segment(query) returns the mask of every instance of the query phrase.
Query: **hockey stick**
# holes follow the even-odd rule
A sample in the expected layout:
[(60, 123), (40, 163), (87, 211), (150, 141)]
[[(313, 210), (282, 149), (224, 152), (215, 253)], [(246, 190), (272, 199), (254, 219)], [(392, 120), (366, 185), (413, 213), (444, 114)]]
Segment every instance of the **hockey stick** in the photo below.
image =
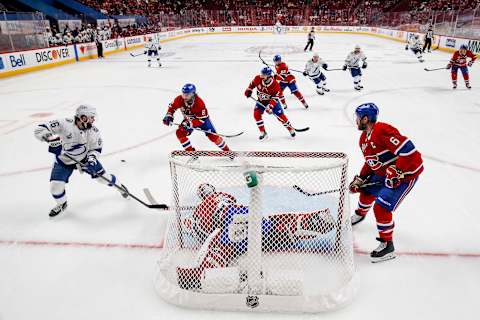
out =
[[(264, 61), (264, 60), (261, 56), (261, 49), (259, 52), (259, 58), (263, 64), (270, 67), (274, 67), (274, 65), (269, 64)], [(303, 74), (303, 71), (298, 70), (289, 68), (289, 71), (297, 72)]]
[(427, 68), (424, 68), (424, 70), (430, 72), (428, 71), (432, 71), (445, 70), (449, 68), (443, 67), (441, 68), (435, 68), (431, 69)]
[(333, 193), (341, 191), (339, 190), (341, 189), (337, 189), (325, 191), (314, 193), (310, 193), (302, 189), (302, 188), (297, 185), (293, 185), (293, 188), (303, 194), (309, 197), (321, 195)]
[(145, 54), (143, 53), (134, 54), (130, 52), (130, 55), (133, 57), (137, 57)]
[[(230, 138), (236, 137), (241, 135), (245, 132), (242, 131), (236, 134), (226, 135), (228, 134), (221, 134), (214, 132), (212, 132), (195, 127), (190, 127), (190, 129), (191, 129), (211, 134), (216, 135), (221, 137)], [(173, 123), (174, 125), (181, 126), (181, 123)]]
[[(309, 130), (310, 129), (309, 127), (301, 128), (299, 129), (295, 128), (291, 125), (293, 129), (297, 132), (304, 132)], [(267, 110), (267, 107), (264, 105), (258, 100), (251, 96), (248, 98), (250, 98), (255, 101), (266, 110)], [(282, 119), (272, 111), (272, 114), (283, 123), (284, 122), (283, 119)]]
[[(338, 192), (341, 190), (339, 189), (337, 189), (325, 191), (314, 193), (310, 193), (304, 190), (300, 187), (297, 185), (293, 185), (293, 188), (303, 194), (309, 197), (327, 194)], [(360, 188), (364, 188), (370, 186), (382, 184), (379, 182), (373, 182), (371, 183), (366, 183), (360, 186)]]
[(342, 68), (336, 68), (332, 69), (324, 69), (327, 71), (339, 71), (344, 69)]
[[(153, 205), (164, 205), (166, 210), (171, 210), (175, 209), (174, 207), (170, 207), (164, 204), (159, 204), (153, 196), (148, 188), (144, 188), (143, 191), (149, 202)], [(194, 210), (198, 207), (194, 206), (182, 206), (178, 208), (181, 210)]]
[[(98, 175), (98, 177), (112, 185), (119, 190), (126, 193), (132, 198), (140, 203), (145, 206), (152, 209), (161, 209), (165, 210), (168, 209), (168, 206), (164, 204), (148, 204), (129, 192), (126, 188), (123, 188), (115, 183), (113, 183), (107, 178), (102, 175)], [(88, 172), (89, 171), (85, 170), (85, 165), (84, 165), (69, 155), (65, 153), (64, 155), (68, 158), (73, 161), (78, 165), (76, 166), (80, 166), (80, 170), (84, 171), (88, 173)]]

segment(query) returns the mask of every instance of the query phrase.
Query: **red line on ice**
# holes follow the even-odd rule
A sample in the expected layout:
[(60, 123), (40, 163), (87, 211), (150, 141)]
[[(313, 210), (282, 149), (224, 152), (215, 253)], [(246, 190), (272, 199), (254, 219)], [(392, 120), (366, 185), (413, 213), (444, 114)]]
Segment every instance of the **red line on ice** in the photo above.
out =
[(111, 243), (101, 243), (79, 242), (67, 242), (59, 241), (61, 242), (51, 241), (22, 240), (0, 240), (0, 244), (7, 245), (18, 245), (41, 246), (47, 246), (70, 247), (83, 247), (106, 248), (116, 248), (139, 249), (159, 249), (163, 248), (163, 241), (158, 244), (133, 244)]
[[(163, 249), (163, 241), (157, 244), (135, 244), (113, 243), (101, 243), (79, 242), (55, 241), (27, 240), (0, 240), (0, 245), (15, 245), (38, 246), (70, 247), (81, 247), (104, 248), (114, 248), (137, 249)], [(435, 257), (450, 257), (473, 258), (480, 258), (480, 253), (464, 253), (420, 252), (395, 251), (396, 255), (401, 256)], [(355, 253), (359, 255), (369, 255), (369, 252), (361, 249), (355, 249)]]

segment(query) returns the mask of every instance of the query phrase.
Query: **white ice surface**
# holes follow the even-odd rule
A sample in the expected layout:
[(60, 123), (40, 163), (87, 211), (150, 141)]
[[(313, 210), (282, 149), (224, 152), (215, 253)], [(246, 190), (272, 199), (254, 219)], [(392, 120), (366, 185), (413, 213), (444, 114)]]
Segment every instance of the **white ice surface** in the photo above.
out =
[[(46, 146), (33, 138), (34, 123), (52, 118), (70, 116), (78, 103), (87, 102), (96, 106), (99, 113), (97, 125), (101, 129), (105, 145), (101, 163), (137, 194), (147, 185), (161, 202), (170, 202), (168, 152), (181, 148), (171, 128), (163, 126), (161, 121), (168, 105), (185, 82), (195, 83), (210, 112), (212, 120), (219, 132), (233, 133), (243, 129), (245, 135), (227, 141), (234, 150), (345, 151), (350, 157), (349, 177), (361, 168), (362, 158), (358, 145), (359, 133), (352, 124), (353, 109), (362, 102), (373, 101), (380, 106), (380, 120), (391, 123), (411, 138), (424, 157), (425, 170), (416, 186), (396, 213), (395, 245), (399, 256), (396, 260), (376, 265), (370, 263), (365, 253), (377, 246), (373, 213), (354, 230), (358, 252), (356, 258), (361, 284), (358, 296), (348, 308), (320, 316), (330, 319), (474, 319), (478, 317), (478, 291), (480, 287), (480, 225), (478, 215), (478, 181), (480, 177), (480, 74), (476, 64), (471, 71), (472, 90), (467, 92), (461, 79), (457, 91), (452, 91), (448, 71), (424, 72), (423, 67), (440, 67), (446, 65), (450, 55), (438, 51), (425, 55), (426, 62), (422, 64), (400, 43), (368, 36), (320, 34), (315, 47), (331, 68), (341, 67), (344, 58), (355, 44), (360, 44), (368, 57), (369, 66), (363, 78), (364, 92), (354, 92), (350, 75), (342, 71), (326, 73), (331, 92), (322, 97), (316, 94), (312, 82), (297, 74), (298, 85), (311, 107), (307, 112), (287, 91), (288, 115), (295, 127), (311, 126), (310, 132), (300, 133), (293, 142), (283, 127), (270, 116), (265, 117), (270, 140), (260, 144), (253, 114), (253, 103), (242, 95), (246, 86), (262, 66), (257, 59), (258, 50), (263, 47), (265, 59), (270, 62), (273, 53), (281, 53), (291, 68), (301, 69), (310, 55), (302, 52), (305, 35), (239, 35), (194, 37), (166, 43), (162, 51), (164, 68), (147, 68), (143, 57), (131, 58), (127, 52), (111, 56), (103, 60), (83, 62), (24, 75), (0, 81), (0, 319), (214, 319), (219, 318), (244, 319), (246, 315), (187, 310), (168, 305), (157, 297), (153, 288), (153, 278), (165, 227), (165, 214), (144, 208), (132, 201), (123, 201), (116, 192), (74, 173), (68, 186), (69, 211), (52, 222), (47, 215), (53, 204), (49, 191), (49, 173), (53, 159)], [(198, 149), (216, 149), (202, 134), (194, 133), (191, 140)], [(254, 314), (252, 318), (297, 319), (290, 315)], [(37, 113), (51, 113), (45, 119), (32, 116)], [(351, 197), (353, 211), (357, 197)], [(301, 318), (320, 318), (306, 315)]]

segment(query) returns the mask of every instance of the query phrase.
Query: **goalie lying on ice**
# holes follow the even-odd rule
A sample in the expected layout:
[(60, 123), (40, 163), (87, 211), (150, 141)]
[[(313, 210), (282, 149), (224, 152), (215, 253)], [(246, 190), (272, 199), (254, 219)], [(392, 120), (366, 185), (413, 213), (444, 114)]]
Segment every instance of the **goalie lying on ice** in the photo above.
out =
[[(178, 284), (183, 289), (190, 289), (197, 290), (202, 289), (202, 279), (205, 275), (205, 271), (211, 269), (226, 268), (247, 252), (248, 238), (248, 216), (249, 208), (238, 203), (233, 195), (223, 192), (217, 192), (212, 184), (202, 183), (196, 191), (201, 201), (193, 213), (192, 230), (195, 237), (202, 244), (191, 267), (177, 267)], [(323, 210), (304, 212), (273, 213), (263, 217), (261, 223), (262, 252), (282, 252), (296, 250), (299, 241), (310, 241), (333, 230), (335, 226), (335, 222), (328, 208)], [(313, 245), (309, 250), (316, 249)]]

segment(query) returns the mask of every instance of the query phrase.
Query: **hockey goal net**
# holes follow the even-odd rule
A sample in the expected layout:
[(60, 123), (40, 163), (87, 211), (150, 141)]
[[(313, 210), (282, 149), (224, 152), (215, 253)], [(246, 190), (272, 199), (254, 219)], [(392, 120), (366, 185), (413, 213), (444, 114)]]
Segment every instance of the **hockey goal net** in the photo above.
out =
[(346, 181), (348, 158), (342, 153), (304, 152), (233, 152), (173, 151), (170, 158), (173, 199), (172, 214), (167, 228), (164, 245), (155, 282), (156, 289), (163, 299), (175, 304), (187, 307), (232, 310), (299, 312), (318, 312), (337, 308), (349, 302), (355, 292), (353, 249)]

